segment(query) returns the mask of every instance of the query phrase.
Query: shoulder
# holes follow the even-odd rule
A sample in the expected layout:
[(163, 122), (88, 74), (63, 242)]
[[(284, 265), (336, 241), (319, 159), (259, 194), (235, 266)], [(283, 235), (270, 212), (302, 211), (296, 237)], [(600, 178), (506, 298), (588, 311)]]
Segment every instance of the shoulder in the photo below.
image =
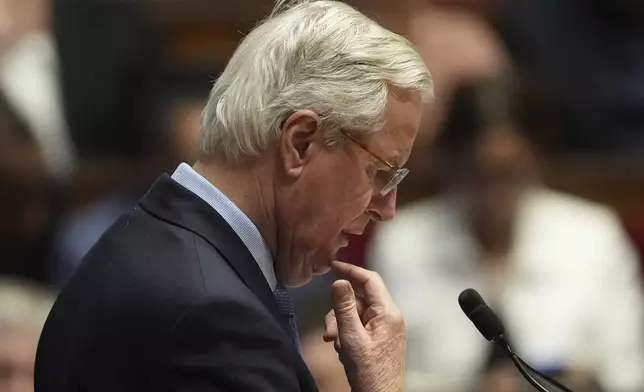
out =
[(600, 281), (605, 271), (619, 265), (631, 265), (637, 257), (631, 242), (616, 212), (604, 205), (575, 196), (551, 190), (539, 190), (532, 193), (526, 201), (522, 213), (519, 226), (520, 239), (519, 254), (534, 262), (532, 267), (550, 271), (566, 272), (577, 277), (579, 268), (586, 268), (587, 272), (584, 276), (593, 276)]
[(548, 189), (539, 189), (533, 191), (527, 196), (525, 206), (525, 216), (532, 225), (555, 230), (564, 235), (580, 235), (597, 236), (614, 235), (622, 231), (621, 223), (617, 213), (608, 206), (566, 193)]
[[(101, 312), (117, 321), (123, 319), (147, 325), (146, 315), (163, 322), (166, 326), (184, 310), (210, 296), (222, 295), (225, 290), (229, 292), (226, 296), (241, 295), (247, 289), (214, 247), (208, 246), (203, 239), (192, 232), (152, 216), (135, 206), (131, 211), (123, 215), (98, 241), (85, 257), (80, 266), (63, 291), (61, 304), (72, 304), (84, 297), (101, 303)], [(222, 288), (216, 292), (207, 287), (200, 257), (206, 257), (210, 270), (210, 286)]]

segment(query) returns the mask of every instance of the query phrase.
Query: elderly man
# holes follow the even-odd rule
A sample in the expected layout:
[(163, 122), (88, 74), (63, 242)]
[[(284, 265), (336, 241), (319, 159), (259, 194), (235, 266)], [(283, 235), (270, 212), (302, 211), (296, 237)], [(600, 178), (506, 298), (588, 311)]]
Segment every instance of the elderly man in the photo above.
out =
[(341, 278), (333, 286), (334, 313), (328, 315), (325, 339), (334, 343), (355, 392), (403, 391), (405, 323), (377, 274), (333, 260), (339, 248), (347, 245), (347, 235), (361, 233), (370, 220), (390, 220), (395, 214), (396, 187), (408, 172), (403, 168), (419, 128), (423, 102), (431, 98), (432, 80), (418, 53), (407, 40), (384, 29), (348, 5), (331, 1), (300, 1), (290, 6), (278, 5), (275, 11), (244, 39), (213, 88), (203, 115), (198, 161), (193, 168), (183, 163), (171, 176), (162, 176), (139, 203), (105, 233), (60, 294), (41, 335), (36, 364), (35, 391), (317, 391), (315, 384), (301, 357), (292, 304), (285, 286), (299, 286), (332, 267)]

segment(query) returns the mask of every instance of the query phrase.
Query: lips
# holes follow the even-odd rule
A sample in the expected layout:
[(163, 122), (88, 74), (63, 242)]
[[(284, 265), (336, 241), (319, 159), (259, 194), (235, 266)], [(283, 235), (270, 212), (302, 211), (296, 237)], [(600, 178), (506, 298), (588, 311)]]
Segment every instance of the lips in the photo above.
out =
[(356, 219), (352, 221), (344, 228), (343, 233), (351, 235), (355, 235), (358, 236), (363, 235), (364, 232), (369, 223), (369, 218), (364, 214)]
[(342, 233), (350, 235), (354, 235), (359, 236), (363, 234), (364, 232), (364, 226), (363, 228), (354, 230), (343, 230)]
[(339, 237), (340, 243), (339, 248), (343, 248), (348, 246), (349, 242), (349, 239), (347, 235), (349, 233), (342, 232), (340, 236)]

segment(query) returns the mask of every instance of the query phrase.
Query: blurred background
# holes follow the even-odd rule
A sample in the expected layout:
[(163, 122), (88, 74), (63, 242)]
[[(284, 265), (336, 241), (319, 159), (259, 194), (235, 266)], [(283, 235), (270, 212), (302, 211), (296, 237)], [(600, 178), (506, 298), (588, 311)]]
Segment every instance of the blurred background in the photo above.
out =
[[(406, 35), (419, 49), (435, 79), (436, 103), (429, 108), (408, 166), (411, 172), (399, 190), (399, 215), (392, 223), (370, 227), (366, 236), (354, 239), (341, 258), (380, 271), (408, 320), (408, 391), (519, 392), (529, 389), (507, 362), (481, 337), (461, 313), (455, 298), (466, 287), (477, 288), (504, 320), (510, 341), (529, 363), (583, 391), (644, 392), (644, 305), (642, 263), (644, 252), (644, 1), (634, 0), (363, 0), (350, 2), (389, 29)], [(210, 87), (245, 33), (272, 8), (269, 0), (0, 0), (0, 392), (32, 391), (33, 360), (38, 334), (53, 299), (101, 233), (141, 196), (161, 172), (172, 171), (180, 161), (192, 162), (192, 141), (199, 129), (200, 114)], [(327, 275), (294, 292), (305, 357), (322, 391), (350, 391), (333, 347), (322, 343), (323, 316), (329, 309), (329, 285), (333, 278)]]

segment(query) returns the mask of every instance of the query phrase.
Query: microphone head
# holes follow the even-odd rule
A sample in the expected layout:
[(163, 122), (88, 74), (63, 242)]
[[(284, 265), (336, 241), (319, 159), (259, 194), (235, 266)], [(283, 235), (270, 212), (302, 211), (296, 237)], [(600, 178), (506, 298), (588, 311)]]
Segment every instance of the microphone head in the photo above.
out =
[(460, 307), (466, 315), (473, 323), (479, 331), (488, 341), (492, 341), (504, 333), (504, 327), (500, 319), (486, 303), (477, 291), (471, 288), (465, 290), (460, 294), (458, 299)]
[(470, 313), (480, 306), (486, 306), (485, 302), (479, 293), (475, 289), (469, 288), (460, 293), (458, 300), (460, 306), (464, 313), (469, 316)]

